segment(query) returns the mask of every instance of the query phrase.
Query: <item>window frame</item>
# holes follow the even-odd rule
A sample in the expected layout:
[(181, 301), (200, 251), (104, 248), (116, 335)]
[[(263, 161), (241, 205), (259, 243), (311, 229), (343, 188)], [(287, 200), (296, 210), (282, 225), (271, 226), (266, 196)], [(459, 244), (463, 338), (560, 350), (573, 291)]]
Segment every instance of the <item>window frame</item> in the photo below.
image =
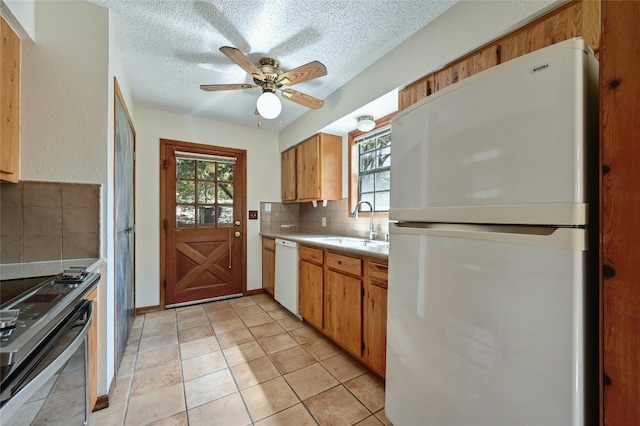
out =
[[(219, 166), (230, 166), (232, 169), (231, 173), (235, 176), (235, 170), (236, 158), (224, 156), (176, 151), (174, 154), (174, 160), (176, 163), (176, 174), (175, 179), (177, 196), (177, 187), (180, 181), (186, 181), (193, 182), (194, 190), (194, 199), (192, 203), (186, 202), (180, 202), (177, 198), (175, 201), (176, 208), (179, 206), (193, 206), (194, 210), (194, 221), (193, 226), (180, 226), (178, 222), (176, 213), (176, 223), (173, 225), (178, 229), (195, 229), (226, 228), (233, 227), (233, 213), (231, 223), (220, 224), (220, 209), (231, 206), (232, 212), (234, 207), (234, 202), (233, 197), (230, 203), (220, 203), (219, 193), (221, 184), (229, 184), (234, 185), (234, 180), (230, 181), (220, 180)], [(212, 202), (199, 202), (199, 187), (201, 183), (214, 185), (214, 195)], [(199, 163), (203, 161), (213, 163), (215, 170), (213, 179), (204, 179), (199, 177)], [(182, 160), (194, 162), (193, 177), (182, 177), (178, 175), (178, 162)], [(214, 222), (210, 225), (199, 221), (201, 214), (200, 207), (205, 207), (213, 208), (214, 212)]]
[[(357, 204), (358, 200), (359, 156), (359, 147), (355, 142), (360, 136), (378, 131), (383, 127), (390, 126), (392, 117), (397, 113), (394, 112), (375, 121), (375, 126), (372, 130), (365, 132), (354, 130), (348, 134), (348, 157), (349, 171), (348, 194), (348, 204), (349, 210), (346, 214), (350, 217)], [(388, 212), (374, 212), (374, 218), (388, 218)], [(359, 213), (362, 215), (370, 214), (367, 210)]]

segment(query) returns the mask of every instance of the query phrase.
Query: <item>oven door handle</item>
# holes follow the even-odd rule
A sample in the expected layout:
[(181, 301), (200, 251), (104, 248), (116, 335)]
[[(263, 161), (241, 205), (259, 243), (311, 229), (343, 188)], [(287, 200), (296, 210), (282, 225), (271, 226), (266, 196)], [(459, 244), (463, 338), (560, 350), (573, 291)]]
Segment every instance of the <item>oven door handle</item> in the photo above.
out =
[[(65, 364), (85, 341), (92, 323), (93, 302), (87, 299), (79, 311), (86, 312), (86, 317), (82, 321), (83, 327), (76, 337), (64, 348), (56, 358), (21, 389), (13, 395), (5, 403), (0, 410), (0, 417), (6, 419), (10, 418), (15, 412), (19, 408), (28, 401), (31, 396), (53, 377), (58, 370), (65, 365)], [(88, 378), (85, 377), (85, 383)]]

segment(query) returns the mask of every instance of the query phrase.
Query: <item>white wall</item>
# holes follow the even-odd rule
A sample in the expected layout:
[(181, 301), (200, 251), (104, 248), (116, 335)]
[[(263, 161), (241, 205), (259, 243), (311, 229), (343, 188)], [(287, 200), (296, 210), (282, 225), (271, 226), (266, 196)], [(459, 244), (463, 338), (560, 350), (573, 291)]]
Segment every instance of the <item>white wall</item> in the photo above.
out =
[[(136, 189), (136, 307), (154, 306), (160, 304), (160, 225), (159, 220), (160, 216), (160, 138), (242, 149), (247, 150), (247, 210), (260, 210), (260, 201), (280, 201), (280, 156), (278, 148), (278, 134), (275, 132), (176, 114), (140, 107), (136, 107), (135, 124), (137, 134)], [(259, 220), (247, 221), (247, 290), (261, 288), (261, 239), (259, 235)]]
[(322, 109), (308, 112), (286, 128), (280, 134), (280, 151), (284, 151), (326, 126), (396, 88), (400, 88), (437, 69), (519, 26), (521, 22), (530, 20), (549, 8), (564, 2), (567, 0), (525, 0), (521, 1), (503, 0), (497, 1), (460, 1), (447, 11), (382, 58), (355, 77), (327, 98)]
[(22, 53), (20, 179), (25, 180), (106, 184), (107, 159), (104, 152), (107, 134), (107, 123), (108, 15), (107, 10), (86, 2), (51, 1), (37, 1), (35, 11), (35, 23), (38, 35), (37, 43), (24, 44)]

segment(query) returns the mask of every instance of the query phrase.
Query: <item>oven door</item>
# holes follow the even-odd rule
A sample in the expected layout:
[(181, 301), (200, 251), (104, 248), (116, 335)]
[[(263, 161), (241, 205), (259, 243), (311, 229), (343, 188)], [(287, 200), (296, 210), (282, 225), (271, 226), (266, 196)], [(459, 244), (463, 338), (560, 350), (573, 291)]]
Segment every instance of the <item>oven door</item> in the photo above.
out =
[(7, 378), (2, 387), (2, 405), (0, 409), (0, 416), (3, 425), (32, 425), (43, 424), (86, 425), (88, 421), (87, 344), (88, 333), (92, 320), (92, 301), (82, 300), (73, 310), (39, 345), (27, 361)]

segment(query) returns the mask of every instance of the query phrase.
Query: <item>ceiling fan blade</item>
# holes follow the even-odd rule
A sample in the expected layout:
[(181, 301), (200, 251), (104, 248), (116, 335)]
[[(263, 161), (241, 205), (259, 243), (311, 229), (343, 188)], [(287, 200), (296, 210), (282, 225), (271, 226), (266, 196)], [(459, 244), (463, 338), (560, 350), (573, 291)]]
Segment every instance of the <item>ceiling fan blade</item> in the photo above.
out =
[(327, 75), (327, 69), (323, 64), (318, 61), (313, 61), (306, 64), (286, 72), (279, 75), (278, 82), (289, 86)]
[(262, 71), (254, 64), (239, 50), (233, 47), (227, 46), (220, 47), (220, 51), (233, 61), (254, 78), (261, 80), (263, 80), (266, 78)]
[(210, 85), (200, 85), (200, 89), (204, 91), (215, 91), (232, 90), (249, 89), (254, 88), (259, 86), (247, 84), (214, 84)]
[(309, 108), (314, 109), (318, 109), (322, 107), (324, 103), (324, 101), (318, 99), (300, 92), (296, 91), (292, 89), (286, 89), (282, 91), (283, 97), (294, 102)]

